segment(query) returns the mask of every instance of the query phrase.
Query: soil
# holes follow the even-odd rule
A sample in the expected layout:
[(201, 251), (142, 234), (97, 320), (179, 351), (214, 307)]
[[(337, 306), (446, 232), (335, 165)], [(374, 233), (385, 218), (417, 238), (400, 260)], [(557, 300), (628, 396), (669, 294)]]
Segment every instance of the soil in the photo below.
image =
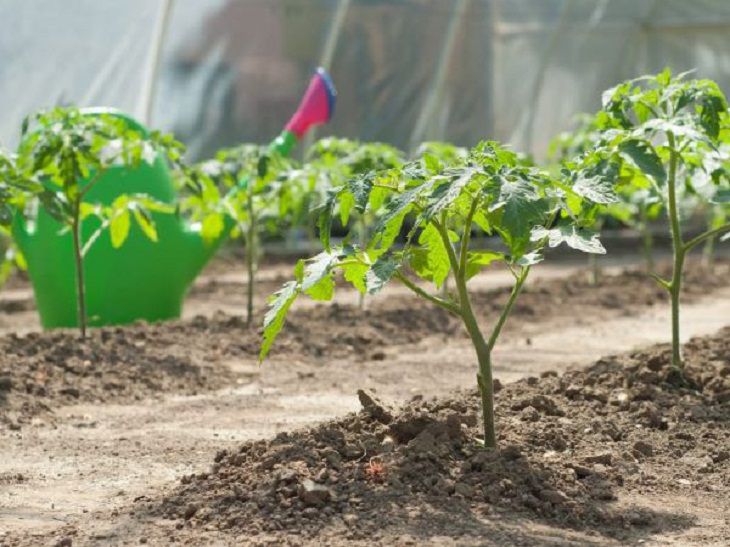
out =
[[(74, 332), (55, 331), (22, 335), (11, 334), (0, 337), (0, 424), (16, 430), (42, 414), (45, 422), (53, 422), (50, 411), (59, 406), (81, 402), (114, 403), (137, 401), (164, 393), (194, 394), (217, 389), (235, 382), (235, 373), (222, 363), (238, 358), (256, 358), (261, 338), (259, 326), (248, 327), (243, 319), (219, 312), (210, 317), (198, 316), (191, 319), (150, 325), (143, 324), (93, 330), (86, 341), (80, 341)], [(356, 306), (337, 303), (306, 307), (291, 312), (287, 325), (272, 352), (272, 358), (286, 359), (291, 357), (334, 358), (357, 355), (376, 360), (384, 360), (389, 347), (414, 343), (431, 336), (465, 337), (462, 325), (446, 312), (409, 295), (393, 295), (362, 311)], [(526, 321), (534, 325), (560, 319), (575, 323), (599, 316), (601, 320), (629, 314), (666, 300), (665, 292), (638, 270), (627, 270), (615, 275), (604, 275), (596, 286), (583, 271), (559, 279), (539, 280), (526, 287), (515, 307), (507, 330)], [(684, 298), (688, 301), (726, 284), (730, 271), (730, 263), (722, 263), (709, 275), (698, 268), (689, 269), (684, 286)], [(509, 295), (509, 286), (473, 292), (475, 307), (485, 322), (496, 315)], [(197, 295), (226, 290), (231, 294), (230, 285), (214, 279), (194, 291)], [(265, 281), (280, 286), (282, 274), (276, 273)]]
[[(185, 320), (159, 325), (95, 330), (87, 343), (79, 345), (75, 332), (33, 334), (24, 342), (38, 327), (27, 286), (17, 282), (0, 300), (31, 301), (14, 312), (0, 314), (0, 332), (19, 331), (15, 336), (0, 335), (0, 377), (9, 378), (10, 390), (0, 388), (0, 414), (8, 418), (0, 426), (0, 545), (52, 545), (67, 538), (76, 545), (167, 543), (169, 534), (192, 544), (239, 544), (248, 542), (209, 522), (182, 536), (175, 528), (183, 522), (154, 516), (150, 529), (136, 518), (149, 510), (144, 503), (158, 503), (180, 476), (201, 473), (221, 448), (235, 452), (243, 441), (265, 439), (337, 417), (358, 408), (357, 389), (377, 390), (378, 399), (399, 403), (415, 396), (442, 396), (474, 382), (474, 352), (459, 325), (396, 285), (369, 300), (364, 312), (351, 305), (358, 300), (351, 291), (340, 291), (333, 305), (300, 301), (265, 367), (255, 361), (260, 335), (258, 327), (248, 329), (239, 315), (244, 308), (245, 286), (243, 273), (227, 269), (202, 276), (186, 303)], [(585, 365), (602, 356), (666, 340), (668, 333), (667, 299), (645, 275), (610, 267), (598, 287), (588, 286), (585, 271), (559, 261), (534, 270), (522, 307), (510, 320), (495, 352), (495, 374), (502, 382)], [(717, 497), (688, 486), (681, 491), (621, 491), (615, 507), (655, 506), (684, 520), (682, 526), (657, 526), (655, 536), (631, 536), (659, 545), (725, 545), (727, 507), (716, 502)], [(559, 519), (540, 519), (495, 506), (494, 513), (479, 516), (479, 527), (498, 544), (625, 544), (614, 536), (561, 526)], [(690, 272), (682, 318), (683, 337), (714, 332), (730, 318), (730, 264), (725, 260), (708, 279)], [(505, 298), (509, 276), (495, 270), (472, 280), (485, 321), (496, 299)], [(266, 293), (286, 277), (291, 266), (266, 268), (257, 298), (257, 310), (262, 310)], [(43, 398), (27, 392), (28, 381), (36, 388), (38, 370), (47, 394)], [(430, 544), (454, 544), (451, 538), (432, 536)], [(119, 390), (103, 389), (105, 381), (123, 385)], [(78, 389), (78, 396), (61, 392), (69, 387)], [(394, 545), (406, 542), (392, 535)]]
[[(684, 377), (671, 368), (668, 345), (601, 359), (588, 368), (560, 374), (551, 371), (497, 388), (498, 451), (479, 447), (479, 399), (476, 392), (461, 392), (427, 401), (418, 397), (396, 411), (360, 390), (361, 411), (311, 428), (218, 451), (209, 470), (184, 476), (176, 488), (160, 499), (143, 497), (127, 509), (128, 524), (147, 541), (268, 545), (389, 545), (451, 544), (466, 545), (574, 545), (645, 542), (656, 534), (678, 534), (697, 525), (697, 511), (678, 512), (655, 502), (669, 497), (697, 498), (697, 508), (712, 504), (719, 515), (730, 513), (730, 326), (713, 336), (693, 339), (683, 348), (686, 365)], [(721, 544), (730, 537), (730, 523), (699, 532), (700, 545)], [(545, 535), (545, 529), (564, 531), (561, 537)]]

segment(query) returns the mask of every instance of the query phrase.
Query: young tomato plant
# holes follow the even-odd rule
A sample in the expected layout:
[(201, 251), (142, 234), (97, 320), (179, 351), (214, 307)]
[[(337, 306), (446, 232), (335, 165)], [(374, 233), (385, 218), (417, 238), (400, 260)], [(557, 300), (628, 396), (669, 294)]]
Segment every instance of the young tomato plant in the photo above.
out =
[[(485, 142), (472, 149), (465, 159), (446, 165), (430, 154), (398, 168), (350, 180), (335, 193), (337, 200), (331, 204), (351, 201), (358, 212), (380, 211), (371, 236), (365, 246), (348, 245), (331, 247), (328, 235), (331, 224), (332, 211), (324, 210), (320, 222), (324, 252), (309, 260), (297, 263), (295, 278), (274, 295), (264, 323), (264, 338), (259, 358), (264, 359), (282, 326), (287, 312), (297, 296), (304, 293), (317, 300), (331, 300), (334, 290), (334, 273), (339, 272), (361, 292), (376, 293), (391, 280), (400, 282), (418, 296), (460, 318), (472, 342), (478, 361), (477, 380), (482, 402), (485, 446), (496, 447), (492, 369), (492, 351), (532, 267), (543, 259), (543, 248), (563, 243), (586, 252), (605, 253), (596, 235), (585, 227), (583, 220), (591, 221), (595, 207), (589, 197), (592, 193), (611, 194), (611, 181), (602, 178), (598, 171), (604, 165), (591, 156), (581, 167), (584, 171), (565, 172), (565, 180), (558, 182), (537, 168), (522, 165), (517, 155), (493, 142)], [(472, 305), (467, 284), (481, 269), (492, 263), (504, 263), (515, 278), (509, 298), (489, 331), (484, 332)], [(476, 227), (499, 238), (494, 247), (484, 248), (472, 245), (472, 231)], [(456, 289), (454, 295), (442, 296), (430, 292), (418, 279), (439, 286), (450, 276)], [(402, 247), (395, 244), (407, 216), (412, 223)], [(380, 208), (387, 197), (387, 206)]]
[[(676, 370), (681, 371), (683, 366), (680, 350), (680, 297), (685, 256), (696, 246), (712, 238), (730, 232), (730, 224), (723, 222), (688, 240), (683, 237), (680, 199), (682, 188), (697, 195), (704, 195), (727, 210), (728, 202), (728, 162), (717, 154), (722, 135), (728, 132), (728, 106), (725, 97), (715, 82), (707, 80), (686, 80), (683, 75), (672, 78), (670, 71), (666, 70), (657, 75), (624, 82), (604, 93), (600, 148), (619, 157), (639, 171), (650, 181), (663, 200), (669, 221), (673, 247), (673, 276), (668, 280), (655, 276), (658, 283), (668, 291), (671, 301), (672, 363)], [(711, 192), (699, 193), (700, 180), (710, 182)]]
[[(149, 138), (130, 126), (123, 118), (110, 114), (89, 114), (74, 108), (57, 108), (36, 114), (23, 123), (23, 137), (18, 158), (18, 167), (25, 179), (41, 181), (42, 187), (35, 193), (40, 203), (49, 214), (71, 232), (75, 262), (78, 318), (82, 338), (86, 336), (87, 322), (83, 260), (89, 249), (104, 230), (109, 229), (113, 246), (118, 248), (126, 241), (132, 217), (147, 236), (154, 241), (157, 237), (151, 211), (173, 213), (174, 208), (145, 196), (121, 196), (109, 207), (87, 202), (89, 192), (112, 166), (136, 167), (142, 162), (154, 163), (157, 155), (156, 136)], [(101, 227), (87, 241), (82, 240), (82, 223), (92, 217), (98, 218)]]
[(216, 240), (224, 230), (230, 229), (229, 222), (236, 224), (232, 235), (243, 238), (246, 254), (247, 282), (247, 323), (251, 324), (253, 317), (253, 304), (258, 266), (261, 255), (260, 238), (267, 233), (279, 233), (300, 217), (301, 206), (306, 194), (301, 185), (288, 183), (288, 174), (295, 164), (291, 161), (270, 148), (247, 144), (239, 147), (220, 151), (213, 160), (207, 161), (186, 172), (188, 195), (182, 206), (195, 219), (202, 223), (202, 234), (205, 239)]

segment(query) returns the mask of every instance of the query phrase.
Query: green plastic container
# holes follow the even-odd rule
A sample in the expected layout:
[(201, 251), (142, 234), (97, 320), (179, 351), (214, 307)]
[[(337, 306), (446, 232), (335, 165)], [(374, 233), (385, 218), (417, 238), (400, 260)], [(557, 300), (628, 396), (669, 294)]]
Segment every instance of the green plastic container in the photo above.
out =
[[(109, 234), (105, 232), (90, 249), (84, 261), (88, 322), (91, 326), (125, 324), (139, 320), (158, 321), (180, 317), (184, 297), (190, 285), (231, 230), (225, 230), (220, 240), (210, 243), (204, 242), (198, 227), (189, 225), (174, 214), (153, 214), (159, 237), (157, 243), (150, 241), (133, 222), (126, 243), (119, 250), (112, 247)], [(12, 235), (25, 257), (43, 328), (78, 327), (74, 258), (71, 232), (61, 233), (62, 226), (41, 209), (34, 225), (27, 225), (22, 218), (15, 219)], [(99, 180), (89, 193), (87, 202), (109, 205), (121, 194), (145, 193), (162, 202), (175, 203), (176, 194), (166, 162), (159, 156), (153, 165), (145, 163), (136, 168), (112, 167)], [(147, 130), (130, 117), (112, 109), (87, 109), (88, 116), (102, 113), (113, 114), (127, 121), (131, 127)], [(82, 226), (83, 241), (87, 241), (99, 225), (98, 219), (88, 219)]]

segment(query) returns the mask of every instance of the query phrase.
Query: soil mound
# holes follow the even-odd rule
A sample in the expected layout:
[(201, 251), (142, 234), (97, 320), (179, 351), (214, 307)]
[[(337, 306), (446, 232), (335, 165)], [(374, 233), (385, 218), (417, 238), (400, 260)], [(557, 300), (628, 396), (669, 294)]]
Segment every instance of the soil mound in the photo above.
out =
[[(644, 351), (601, 359), (588, 369), (528, 378), (501, 388), (497, 395), (499, 450), (490, 452), (477, 446), (479, 402), (475, 392), (456, 393), (453, 397), (426, 401), (416, 398), (399, 410), (388, 409), (369, 393), (359, 393), (363, 411), (304, 431), (280, 434), (272, 440), (245, 443), (237, 450), (219, 451), (209, 472), (183, 477), (181, 485), (158, 506), (150, 505), (155, 515), (178, 519), (178, 530), (217, 529), (254, 542), (331, 544), (346, 542), (414, 544), (444, 536), (465, 544), (480, 543), (488, 533), (490, 542), (501, 543), (494, 520), (528, 519), (624, 541), (691, 524), (685, 516), (614, 501), (628, 493), (659, 494), (699, 488), (725, 505), (730, 477), (730, 326), (711, 337), (694, 339), (685, 346), (686, 372), (682, 378), (670, 368), (668, 346), (657, 346)], [(523, 535), (521, 544), (536, 543)]]
[(216, 389), (231, 384), (232, 373), (219, 362), (227, 356), (252, 352), (255, 342), (241, 344), (230, 334), (234, 330), (245, 330), (245, 325), (240, 319), (222, 315), (211, 318), (198, 318), (188, 321), (98, 329), (92, 330), (86, 340), (80, 340), (76, 331), (53, 331), (19, 336), (14, 334), (0, 337), (0, 424), (16, 430), (39, 414), (47, 414), (56, 406), (82, 402), (115, 403), (139, 400), (164, 393), (194, 394), (202, 390)]

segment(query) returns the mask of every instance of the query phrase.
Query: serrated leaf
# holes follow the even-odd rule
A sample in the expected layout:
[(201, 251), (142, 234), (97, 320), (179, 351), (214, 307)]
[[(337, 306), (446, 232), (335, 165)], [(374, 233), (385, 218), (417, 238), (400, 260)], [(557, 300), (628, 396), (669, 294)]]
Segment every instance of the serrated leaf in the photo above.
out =
[(535, 265), (543, 261), (544, 259), (543, 255), (538, 251), (532, 251), (534, 252), (527, 253), (519, 257), (514, 263), (515, 264), (522, 267), (526, 267)]
[(341, 251), (337, 249), (330, 252), (325, 251), (306, 261), (303, 272), (302, 282), (302, 291), (307, 292), (322, 281), (321, 280), (330, 275), (333, 268), (337, 265)]
[(444, 246), (443, 241), (438, 231), (432, 224), (428, 224), (420, 233), (418, 241), (425, 251), (425, 257), (428, 270), (431, 280), (435, 283), (437, 287), (441, 286), (449, 274), (451, 267), (447, 251)]
[[(548, 202), (539, 196), (535, 187), (529, 182), (525, 180), (503, 181), (497, 203), (489, 208), (493, 213), (488, 217), (491, 222), (509, 248), (511, 253), (516, 256), (522, 255), (529, 241), (532, 227), (543, 222), (549, 206)], [(496, 212), (495, 207), (500, 207)]]
[(537, 242), (547, 238), (549, 246), (552, 248), (565, 243), (570, 247), (584, 252), (596, 254), (605, 254), (606, 252), (596, 233), (588, 230), (579, 228), (573, 225), (565, 225), (550, 229), (543, 227), (535, 227), (532, 231), (531, 240)]
[(427, 205), (422, 214), (423, 220), (427, 221), (435, 217), (442, 211), (451, 205), (460, 195), (463, 190), (471, 181), (477, 171), (471, 167), (467, 167), (461, 171), (458, 175), (450, 176), (447, 181), (442, 183), (437, 186), (429, 197)]
[(343, 272), (345, 280), (351, 283), (360, 293), (364, 294), (367, 292), (366, 279), (366, 275), (370, 268), (368, 265), (360, 262), (346, 262), (340, 267)]
[(348, 190), (340, 195), (339, 208), (340, 220), (343, 227), (347, 226), (349, 219), (351, 211), (355, 205), (355, 198)]
[(337, 200), (339, 190), (329, 190), (324, 203), (321, 207), (318, 219), (318, 229), (321, 243), (326, 251), (330, 251), (330, 242), (333, 219), (333, 213)]
[(401, 221), (403, 217), (417, 200), (420, 194), (431, 189), (433, 183), (428, 181), (403, 192), (398, 195), (389, 202), (386, 206), (385, 212), (379, 220), (374, 229), (375, 233), (383, 232), (387, 229), (388, 225), (400, 217)]
[(274, 294), (264, 318), (264, 325), (263, 340), (259, 354), (259, 362), (262, 362), (270, 351), (272, 345), (283, 326), (288, 310), (299, 294), (299, 283), (296, 281), (289, 281), (281, 289)]
[(595, 203), (602, 204), (610, 204), (618, 201), (618, 196), (614, 190), (614, 186), (618, 173), (618, 167), (614, 164), (605, 164), (592, 169), (580, 172), (571, 189), (577, 194)]
[(623, 156), (629, 159), (629, 161), (644, 173), (650, 176), (659, 183), (663, 183), (666, 179), (666, 172), (661, 160), (651, 144), (647, 142), (634, 139), (629, 139), (620, 143), (619, 148)]
[(347, 182), (347, 186), (354, 199), (354, 205), (357, 211), (364, 214), (370, 198), (370, 194), (372, 190), (373, 184), (371, 175), (362, 175), (351, 179)]
[(314, 300), (319, 301), (328, 301), (332, 299), (334, 295), (335, 284), (334, 282), (332, 273), (330, 272), (308, 288), (305, 292), (309, 296)]
[(380, 291), (385, 284), (390, 280), (399, 268), (399, 263), (391, 256), (383, 256), (378, 258), (368, 271), (366, 277), (366, 285), (368, 294), (374, 294)]

